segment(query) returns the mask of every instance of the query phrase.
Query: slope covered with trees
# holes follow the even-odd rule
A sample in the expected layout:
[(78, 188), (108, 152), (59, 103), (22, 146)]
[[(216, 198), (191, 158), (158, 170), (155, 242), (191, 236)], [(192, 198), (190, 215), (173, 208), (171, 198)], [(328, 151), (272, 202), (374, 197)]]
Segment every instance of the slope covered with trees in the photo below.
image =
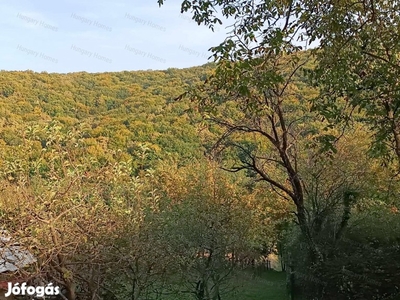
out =
[(66, 131), (80, 126), (84, 132), (90, 151), (99, 151), (98, 155), (101, 156), (101, 145), (106, 144), (112, 149), (133, 154), (141, 143), (146, 144), (155, 157), (166, 154), (177, 155), (182, 159), (188, 159), (201, 154), (201, 148), (195, 127), (187, 111), (189, 107), (187, 103), (176, 103), (173, 99), (184, 91), (185, 87), (204, 78), (210, 70), (210, 66), (183, 70), (171, 69), (164, 71), (130, 72), (94, 74), (83, 73), (63, 74), (54, 74), (26, 72), (0, 72), (1, 96), (1, 119), (2, 125), (1, 138), (7, 146), (16, 146), (23, 143), (23, 127), (28, 124), (39, 125), (58, 121)]
[[(97, 296), (106, 299), (151, 299), (201, 297), (234, 297), (236, 269), (272, 251), (279, 234), (278, 225), (290, 219), (290, 205), (271, 196), (270, 191), (249, 187), (249, 182), (241, 175), (226, 174), (204, 156), (219, 128), (208, 128), (201, 122), (202, 118), (190, 101), (176, 101), (175, 98), (187, 88), (204, 80), (213, 70), (212, 64), (201, 67), (181, 70), (130, 72), (95, 74), (80, 73), (68, 74), (54, 74), (26, 72), (1, 72), (0, 187), (2, 192), (0, 201), (1, 227), (6, 229), (36, 256), (37, 263), (24, 270), (20, 276), (34, 276), (61, 286), (67, 299), (92, 299)], [(265, 210), (267, 206), (270, 213), (266, 215)]]
[[(37, 263), (22, 271), (60, 285), (67, 299), (185, 299), (212, 300), (240, 298), (237, 292), (241, 269), (264, 264), (265, 257), (272, 251), (282, 256), (287, 267), (289, 289), (292, 297), (327, 299), (397, 299), (399, 291), (399, 188), (396, 159), (371, 154), (371, 146), (376, 144), (376, 130), (364, 122), (369, 113), (344, 105), (335, 123), (327, 114), (330, 105), (317, 106), (323, 89), (308, 76), (318, 70), (314, 52), (292, 51), (271, 51), (236, 60), (222, 58), (218, 63), (183, 70), (145, 71), (90, 74), (86, 73), (56, 74), (0, 71), (0, 212), (2, 225), (35, 254)], [(346, 101), (343, 95), (337, 99), (339, 105)]]

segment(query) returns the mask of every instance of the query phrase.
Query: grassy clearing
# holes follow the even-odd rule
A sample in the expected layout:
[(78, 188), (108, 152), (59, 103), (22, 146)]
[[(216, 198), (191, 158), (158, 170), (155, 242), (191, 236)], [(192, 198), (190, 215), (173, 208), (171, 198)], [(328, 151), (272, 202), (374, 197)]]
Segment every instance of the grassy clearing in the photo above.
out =
[[(284, 272), (266, 271), (256, 273), (254, 270), (245, 270), (237, 273), (230, 283), (228, 289), (225, 285), (224, 291), (221, 296), (222, 300), (288, 300), (289, 298), (286, 289), (286, 276)], [(167, 300), (194, 300), (195, 298), (190, 293), (184, 293), (186, 294), (164, 296), (162, 299)]]
[(238, 286), (237, 293), (235, 298), (239, 300), (289, 300), (288, 295), (286, 291), (286, 276), (284, 272), (268, 271), (256, 275), (251, 271), (245, 271), (238, 279)]

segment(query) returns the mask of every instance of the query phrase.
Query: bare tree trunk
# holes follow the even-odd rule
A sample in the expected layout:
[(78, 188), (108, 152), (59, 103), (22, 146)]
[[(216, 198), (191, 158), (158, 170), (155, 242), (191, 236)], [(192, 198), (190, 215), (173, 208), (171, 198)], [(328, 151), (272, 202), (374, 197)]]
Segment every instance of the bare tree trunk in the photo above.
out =
[[(64, 256), (60, 253), (58, 253), (57, 256), (57, 260), (58, 260), (57, 264), (54, 264), (55, 269), (59, 272), (62, 277), (65, 284), (65, 287), (67, 291), (67, 296), (68, 300), (76, 300), (76, 290), (75, 292), (76, 287), (73, 278), (72, 272), (68, 272), (69, 270), (67, 269)], [(51, 230), (52, 240), (54, 244), (56, 247), (61, 245), (61, 243), (55, 230), (53, 226), (53, 224), (50, 225)]]
[(392, 101), (388, 100), (384, 102), (384, 105), (386, 110), (387, 118), (389, 119), (392, 133), (394, 138), (394, 150), (397, 157), (398, 168), (400, 172), (400, 126), (399, 121), (397, 121), (393, 110), (391, 106), (391, 102)]

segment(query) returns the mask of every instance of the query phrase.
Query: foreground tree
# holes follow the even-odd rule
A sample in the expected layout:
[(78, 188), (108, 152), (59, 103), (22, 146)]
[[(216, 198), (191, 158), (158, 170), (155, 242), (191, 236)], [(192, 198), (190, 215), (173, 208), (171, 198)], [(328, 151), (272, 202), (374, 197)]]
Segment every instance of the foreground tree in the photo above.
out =
[(315, 116), (307, 112), (307, 100), (301, 94), (300, 88), (294, 83), (301, 68), (309, 62), (309, 56), (303, 53), (289, 54), (283, 52), (278, 54), (269, 53), (269, 57), (263, 57), (235, 62), (221, 61), (214, 75), (209, 78), (207, 83), (188, 92), (189, 97), (195, 100), (206, 119), (216, 125), (221, 131), (220, 139), (210, 147), (209, 152), (214, 158), (220, 158), (222, 153), (229, 153), (234, 159), (230, 161), (225, 161), (225, 169), (234, 172), (245, 170), (249, 176), (258, 181), (263, 181), (280, 196), (294, 204), (298, 223), (311, 248), (316, 260), (322, 260), (322, 256), (313, 239), (310, 226), (312, 221), (306, 210), (304, 184), (299, 168), (299, 144), (301, 136), (308, 136), (310, 142), (317, 137), (310, 134), (313, 128), (305, 124), (316, 121)]
[[(312, 45), (317, 68), (310, 73), (313, 83), (321, 88), (321, 93), (314, 101), (314, 108), (330, 120), (335, 122), (342, 121), (348, 122), (355, 108), (363, 112), (362, 119), (375, 132), (376, 142), (371, 148), (375, 154), (387, 156), (394, 154), (399, 161), (400, 155), (399, 87), (400, 57), (400, 36), (398, 29), (400, 22), (399, 10), (400, 4), (396, 0), (360, 1), (341, 1), (343, 2), (313, 0), (309, 1), (238, 1), (218, 0), (196, 1), (186, 0), (182, 2), (181, 12), (191, 12), (195, 21), (199, 24), (203, 24), (213, 29), (220, 24), (230, 25), (231, 30), (225, 40), (218, 46), (211, 48), (215, 60), (236, 62), (261, 56), (267, 61), (272, 54), (289, 53), (303, 50)], [(267, 75), (272, 80), (279, 78), (279, 74), (271, 68)], [(165, 0), (158, 0), (160, 6)], [(221, 15), (227, 19), (222, 20)]]
[[(342, 128), (326, 123), (315, 125), (318, 115), (305, 113), (313, 108), (330, 121), (362, 121), (368, 123), (376, 133), (378, 150), (392, 149), (397, 155), (398, 135), (398, 59), (400, 39), (397, 28), (399, 23), (399, 1), (340, 1), (236, 1), (212, 0), (204, 1), (182, 1), (181, 12), (192, 12), (194, 20), (213, 29), (217, 23), (222, 24), (221, 15), (232, 25), (228, 37), (218, 46), (211, 48), (217, 67), (214, 75), (209, 78), (204, 86), (187, 92), (205, 114), (205, 118), (218, 125), (220, 138), (211, 151), (215, 156), (229, 148), (231, 156), (237, 159), (235, 164), (224, 167), (233, 172), (244, 170), (257, 180), (268, 183), (275, 191), (295, 205), (297, 221), (308, 250), (304, 252), (310, 270), (321, 270), (327, 265), (330, 255), (323, 247), (324, 241), (318, 238), (325, 230), (330, 231), (329, 242), (340, 240), (349, 223), (349, 219), (359, 191), (354, 189), (354, 181), (334, 182), (343, 188), (322, 191), (319, 185), (313, 186), (316, 192), (305, 192), (313, 184), (299, 166), (320, 161), (319, 157), (336, 153), (337, 137), (346, 135)], [(294, 77), (301, 78), (307, 55), (316, 68), (308, 66), (310, 77), (318, 88), (312, 97), (302, 97), (298, 91), (302, 84), (294, 85)], [(315, 156), (307, 162), (301, 154), (299, 140), (321, 141), (324, 152), (311, 151)], [(296, 102), (304, 109), (303, 113), (291, 114), (291, 102)], [(316, 46), (312, 52), (299, 52), (314, 42)], [(322, 285), (317, 291), (318, 296), (325, 297)], [(358, 116), (353, 113), (355, 107), (361, 108)], [(310, 201), (314, 204), (313, 211), (306, 205)], [(357, 174), (355, 182), (362, 180)], [(378, 151), (379, 156), (386, 151)], [(318, 181), (328, 179), (319, 177)], [(160, 6), (165, 1), (159, 0)]]
[(233, 288), (229, 283), (234, 275), (235, 263), (235, 256), (239, 256), (245, 249), (250, 249), (250, 213), (246, 213), (246, 195), (240, 195), (240, 188), (212, 164), (206, 164), (194, 163), (191, 167), (178, 168), (170, 165), (161, 169), (159, 180), (162, 184), (161, 191), (165, 196), (162, 214), (163, 242), (167, 255), (175, 258), (174, 268), (183, 282), (185, 290), (179, 292), (192, 294), (195, 300), (217, 300), (231, 294)]
[(160, 231), (158, 235), (165, 256), (173, 258), (169, 266), (171, 290), (168, 292), (183, 295), (185, 300), (190, 295), (197, 300), (218, 300), (232, 297), (236, 288), (234, 281), (237, 275), (243, 275), (241, 271), (243, 267), (250, 267), (262, 262), (260, 249), (263, 242), (271, 247), (276, 243), (276, 235), (274, 231), (277, 224), (274, 214), (280, 213), (289, 214), (288, 209), (271, 209), (267, 214), (265, 204), (255, 198), (263, 194), (248, 191), (243, 184), (245, 178), (221, 171), (215, 163), (204, 160), (193, 162), (191, 166), (178, 167), (176, 163), (162, 164), (157, 171), (155, 177), (160, 195), (160, 212), (158, 216)]
[(400, 121), (399, 106), (400, 84), (399, 80), (400, 72), (400, 35), (398, 29), (400, 22), (400, 17), (398, 13), (400, 6), (399, 1), (363, 1), (359, 3), (354, 2), (342, 3), (343, 7), (330, 7), (322, 5), (330, 17), (320, 21), (321, 25), (318, 34), (321, 40), (321, 51), (316, 54), (318, 64), (311, 77), (314, 84), (318, 86), (321, 92), (314, 102), (314, 108), (332, 122), (346, 124), (355, 120), (359, 120), (368, 125), (376, 138), (371, 146), (372, 154), (385, 158), (387, 163), (395, 156), (397, 172), (400, 164)]
[[(304, 122), (304, 116), (297, 117), (289, 116), (287, 112), (290, 108), (290, 101), (298, 101), (293, 83), (294, 77), (308, 60), (295, 53), (302, 48), (294, 44), (297, 36), (305, 33), (298, 31), (304, 26), (299, 23), (308, 5), (292, 1), (256, 3), (252, 1), (241, 1), (233, 3), (229, 1), (183, 1), (181, 12), (193, 9), (193, 19), (208, 26), (212, 29), (215, 23), (223, 24), (216, 15), (218, 7), (225, 17), (234, 17), (235, 21), (230, 36), (217, 47), (212, 48), (215, 60), (219, 62), (215, 75), (210, 78), (208, 84), (199, 94), (197, 90), (191, 96), (197, 100), (201, 107), (211, 114), (211, 120), (226, 129), (216, 146), (220, 146), (227, 142), (239, 152), (240, 165), (231, 168), (232, 172), (245, 169), (267, 183), (285, 198), (290, 199), (295, 204), (297, 218), (303, 233), (307, 237), (316, 257), (322, 258), (310, 232), (304, 202), (303, 183), (297, 168), (297, 158), (296, 141), (299, 131), (294, 130), (298, 122)], [(237, 133), (253, 136), (259, 139), (256, 143), (239, 143), (227, 140)], [(229, 115), (231, 106), (239, 111), (237, 115)], [(215, 109), (218, 105), (220, 114)], [(159, 5), (164, 3), (160, 0)]]
[[(115, 278), (119, 271), (119, 261), (127, 262), (119, 253), (119, 257), (114, 256), (118, 241), (125, 238), (123, 229), (130, 228), (125, 234), (136, 233), (142, 221), (144, 207), (150, 206), (141, 195), (141, 181), (133, 175), (133, 164), (128, 161), (115, 163), (101, 161), (88, 153), (83, 134), (79, 129), (68, 131), (56, 121), (39, 126), (26, 127), (24, 143), (19, 148), (9, 147), (1, 154), (2, 160), (0, 186), (2, 193), (0, 200), (0, 211), (3, 217), (1, 227), (7, 229), (27, 245), (37, 258), (37, 267), (30, 275), (42, 279), (44, 283), (51, 282), (61, 287), (66, 298), (70, 300), (79, 299), (96, 299), (110, 290), (110, 277)], [(106, 155), (111, 155), (109, 149), (105, 149)]]

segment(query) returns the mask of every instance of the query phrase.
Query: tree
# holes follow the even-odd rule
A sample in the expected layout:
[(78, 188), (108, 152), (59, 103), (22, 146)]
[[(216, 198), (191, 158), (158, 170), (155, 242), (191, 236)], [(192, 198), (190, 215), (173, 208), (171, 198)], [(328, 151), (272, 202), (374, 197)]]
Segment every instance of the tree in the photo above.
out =
[(400, 36), (397, 29), (400, 23), (400, 17), (398, 13), (400, 6), (397, 1), (363, 1), (359, 3), (354, 2), (344, 3), (337, 7), (322, 6), (327, 13), (329, 18), (320, 21), (321, 25), (318, 31), (321, 41), (321, 51), (317, 53), (318, 64), (311, 77), (313, 83), (319, 87), (321, 92), (314, 102), (314, 108), (332, 122), (345, 124), (359, 119), (370, 127), (375, 136), (375, 140), (371, 147), (372, 153), (376, 156), (388, 158), (394, 155), (397, 161), (397, 168), (399, 168), (400, 156), (399, 80), (400, 70)]
[[(297, 221), (302, 231), (309, 242), (316, 259), (322, 260), (322, 256), (313, 240), (309, 225), (311, 221), (305, 207), (304, 182), (299, 171), (299, 152), (298, 145), (300, 136), (307, 135), (311, 128), (304, 125), (315, 120), (315, 115), (307, 113), (307, 101), (300, 94), (299, 87), (294, 83), (297, 73), (309, 60), (308, 54), (299, 53), (287, 54), (283, 53), (275, 54), (270, 52), (267, 57), (263, 57), (235, 62), (221, 61), (214, 75), (210, 77), (205, 85), (188, 91), (191, 98), (195, 100), (207, 120), (224, 130), (219, 139), (209, 151), (214, 157), (230, 148), (235, 159), (233, 165), (224, 168), (229, 171), (236, 172), (244, 170), (257, 181), (264, 181), (282, 197), (295, 205)], [(303, 112), (296, 111), (295, 107)]]
[[(293, 84), (294, 77), (307, 60), (295, 53), (302, 48), (295, 44), (296, 37), (305, 33), (298, 31), (305, 26), (301, 23), (309, 4), (295, 1), (265, 2), (243, 1), (236, 2), (228, 1), (183, 1), (181, 12), (193, 10), (193, 18), (199, 24), (203, 23), (213, 29), (214, 24), (223, 22), (217, 17), (218, 7), (223, 16), (234, 18), (233, 28), (228, 38), (218, 46), (210, 49), (214, 52), (214, 58), (218, 63), (215, 75), (210, 78), (206, 90), (191, 96), (199, 101), (201, 107), (211, 114), (211, 120), (226, 129), (217, 145), (221, 145), (233, 135), (239, 133), (259, 139), (256, 143), (238, 143), (230, 140), (227, 144), (236, 148), (241, 164), (230, 169), (233, 171), (246, 170), (267, 183), (285, 198), (290, 199), (295, 205), (298, 222), (305, 236), (307, 236), (316, 256), (321, 257), (310, 233), (304, 202), (303, 183), (297, 168), (296, 139), (300, 131), (293, 130), (299, 121), (304, 123), (304, 116), (288, 118), (287, 110), (289, 106), (287, 102), (296, 101), (296, 90)], [(239, 112), (236, 116), (229, 115), (232, 107)], [(221, 106), (217, 114), (215, 108), (222, 105), (227, 114), (222, 113)], [(263, 143), (270, 151), (260, 151)], [(163, 0), (158, 0), (159, 5), (163, 5)]]
[[(318, 192), (314, 194), (318, 203), (325, 198), (328, 210), (324, 212), (317, 210), (312, 215), (306, 205), (312, 195), (305, 192), (310, 183), (299, 166), (308, 162), (301, 156), (300, 143), (303, 138), (322, 141), (323, 152), (312, 152), (317, 156), (335, 155), (338, 138), (346, 133), (326, 122), (317, 128), (305, 124), (315, 122), (321, 115), (330, 118), (348, 121), (354, 107), (360, 107), (368, 113), (360, 112), (358, 120), (352, 117), (352, 121), (361, 120), (373, 125), (380, 142), (377, 147), (384, 148), (384, 141), (390, 141), (395, 152), (399, 129), (397, 100), (398, 96), (398, 57), (400, 40), (397, 29), (399, 22), (397, 1), (298, 1), (274, 1), (184, 0), (180, 12), (192, 12), (194, 20), (213, 29), (217, 23), (222, 24), (221, 16), (226, 17), (231, 29), (226, 39), (219, 45), (210, 49), (217, 64), (215, 73), (198, 90), (189, 90), (186, 94), (196, 101), (206, 118), (224, 130), (219, 134), (220, 138), (212, 149), (215, 155), (229, 148), (237, 163), (224, 168), (234, 172), (244, 170), (257, 180), (266, 182), (284, 198), (290, 200), (296, 207), (296, 215), (298, 224), (309, 251), (304, 253), (312, 270), (322, 269), (328, 262), (322, 245), (317, 238), (323, 227), (333, 229), (339, 239), (348, 225), (353, 203), (357, 197), (350, 185), (330, 198)], [(300, 77), (307, 60), (318, 67), (308, 66), (310, 77), (319, 89), (316, 93), (314, 102), (299, 95), (296, 90), (300, 86), (293, 83), (295, 76)], [(290, 108), (290, 101), (298, 101), (305, 112), (292, 115)], [(300, 52), (314, 42), (318, 45), (312, 51)], [(312, 106), (320, 115), (306, 113)], [(323, 286), (316, 294), (323, 295)], [(157, 4), (162, 5), (165, 1), (159, 0)], [(372, 116), (372, 121), (365, 119)], [(331, 225), (318, 226), (324, 223)]]
[[(310, 228), (315, 241), (321, 252), (323, 259), (323, 263), (315, 264), (309, 254), (309, 245), (297, 227), (289, 226), (283, 247), (283, 253), (288, 264), (292, 266), (292, 292), (303, 294), (307, 298), (314, 297), (318, 299), (342, 299), (354, 294), (357, 289), (352, 287), (360, 284), (364, 286), (363, 298), (373, 298), (380, 294), (376, 289), (376, 281), (368, 281), (362, 284), (362, 267), (368, 269), (367, 264), (362, 263), (364, 255), (355, 260), (361, 252), (353, 253), (355, 249), (366, 249), (366, 245), (355, 240), (353, 236), (349, 236), (349, 232), (362, 232), (364, 228), (369, 227), (369, 221), (363, 220), (362, 215), (372, 213), (377, 206), (390, 206), (391, 198), (387, 199), (384, 191), (391, 186), (387, 170), (379, 165), (379, 160), (368, 157), (367, 150), (371, 139), (366, 131), (358, 124), (347, 131), (336, 144), (336, 152), (330, 156), (324, 155), (315, 156), (315, 151), (302, 152), (302, 163), (300, 167), (305, 185), (306, 207), (311, 216)], [(361, 269), (351, 268), (352, 276), (348, 276), (340, 267), (345, 266), (354, 264)], [(387, 225), (375, 223), (371, 227), (378, 231)], [(377, 261), (373, 264), (369, 263), (375, 270), (380, 268), (383, 264)], [(370, 230), (366, 234), (370, 239), (374, 239), (374, 233)], [(379, 185), (375, 181), (378, 176), (383, 179)], [(349, 256), (353, 256), (352, 262), (345, 260)], [(396, 248), (396, 243), (391, 240), (392, 246)], [(305, 145), (303, 140), (298, 147)], [(348, 278), (347, 282), (341, 279)], [(385, 289), (382, 285), (381, 292)], [(372, 204), (374, 208), (368, 206)]]
[[(10, 231), (28, 246), (37, 258), (37, 268), (30, 274), (35, 277), (42, 277), (44, 282), (53, 282), (65, 290), (65, 296), (70, 300), (82, 298), (98, 298), (107, 293), (118, 294), (118, 289), (111, 284), (115, 278), (119, 278), (121, 283), (125, 278), (120, 273), (121, 261), (126, 264), (131, 252), (127, 251), (123, 255), (116, 253), (123, 241), (130, 241), (136, 236), (143, 223), (144, 210), (153, 205), (142, 192), (142, 181), (133, 175), (133, 165), (131, 161), (103, 161), (88, 149), (82, 132), (77, 128), (70, 132), (57, 122), (51, 122), (45, 126), (26, 126), (24, 136), (24, 144), (17, 148), (6, 149), (2, 154), (2, 158), (0, 187), (2, 191), (0, 210), (3, 217), (1, 226)], [(142, 252), (149, 249), (151, 242), (134, 246)], [(104, 149), (105, 157), (112, 158), (110, 149)]]
[[(207, 0), (203, 1), (185, 0), (181, 6), (181, 13), (190, 11), (198, 24), (204, 24), (213, 30), (216, 24), (223, 24), (221, 16), (225, 18), (231, 29), (227, 38), (218, 46), (210, 48), (216, 61), (233, 61), (237, 62), (261, 56), (268, 60), (271, 54), (288, 53), (306, 49), (310, 45), (314, 46), (313, 54), (318, 68), (311, 72), (313, 81), (321, 90), (320, 96), (316, 98), (314, 108), (331, 120), (349, 120), (352, 111), (357, 108), (364, 112), (363, 119), (375, 131), (376, 139), (373, 149), (379, 155), (392, 152), (400, 159), (400, 128), (398, 104), (399, 85), (398, 80), (400, 68), (399, 60), (400, 50), (400, 37), (398, 30), (400, 19), (398, 12), (400, 8), (398, 1), (390, 0), (368, 1), (306, 1), (302, 0), (272, 1), (251, 1)], [(271, 80), (277, 76), (276, 72), (272, 71), (268, 74)], [(162, 6), (165, 0), (158, 0), (158, 5)]]
[[(248, 192), (242, 185), (241, 179), (223, 172), (213, 163), (203, 159), (194, 163), (190, 166), (177, 168), (176, 164), (167, 163), (160, 167), (157, 178), (160, 186), (159, 191), (161, 195), (160, 208), (161, 212), (160, 217), (162, 232), (161, 237), (165, 255), (174, 258), (171, 266), (173, 277), (178, 277), (185, 285), (177, 287), (178, 293), (188, 293), (198, 300), (218, 300), (232, 295), (232, 291), (235, 287), (231, 283), (236, 271), (240, 266), (238, 262), (251, 252), (255, 253), (254, 258), (258, 258), (262, 255), (254, 249), (255, 242), (260, 240), (261, 220), (266, 223), (264, 228), (270, 226), (269, 232), (273, 231), (274, 223), (263, 216), (258, 215), (260, 207), (256, 206), (255, 194)], [(267, 217), (273, 217), (271, 212)], [(268, 238), (273, 239), (272, 233)]]

